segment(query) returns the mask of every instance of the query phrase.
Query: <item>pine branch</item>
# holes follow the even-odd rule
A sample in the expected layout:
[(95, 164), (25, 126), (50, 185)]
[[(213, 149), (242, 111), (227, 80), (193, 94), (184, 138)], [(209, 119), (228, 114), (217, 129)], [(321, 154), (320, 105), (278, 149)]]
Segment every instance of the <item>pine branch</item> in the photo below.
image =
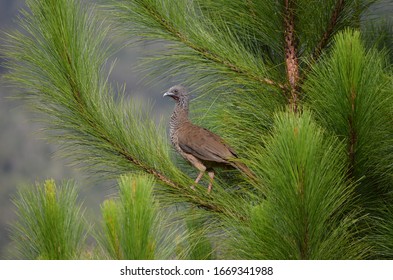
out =
[(29, 99), (36, 110), (46, 114), (45, 120), (49, 137), (60, 144), (64, 155), (79, 163), (85, 163), (91, 170), (109, 174), (112, 177), (137, 170), (142, 170), (152, 175), (164, 185), (170, 188), (169, 196), (175, 196), (194, 205), (215, 213), (227, 215), (244, 219), (243, 212), (226, 206), (229, 202), (224, 199), (235, 200), (234, 196), (223, 191), (220, 198), (216, 196), (205, 196), (202, 192), (195, 192), (189, 189), (192, 180), (178, 169), (170, 159), (169, 146), (162, 128), (149, 119), (149, 114), (138, 111), (132, 103), (125, 104), (122, 98), (123, 92), (119, 92), (120, 102), (116, 103), (113, 97), (114, 91), (102, 77), (102, 71), (108, 51), (104, 42), (109, 27), (103, 28), (93, 13), (89, 14), (86, 7), (73, 0), (54, 1), (50, 0), (43, 1), (33, 0), (28, 3), (32, 13), (25, 12), (25, 17), (20, 24), (26, 32), (12, 34), (8, 36), (4, 52), (8, 59), (7, 66), (11, 71), (7, 76), (9, 80), (24, 91), (22, 97)]
[(139, 160), (133, 156), (127, 151), (117, 143), (111, 139), (109, 135), (101, 127), (99, 122), (93, 118), (93, 114), (83, 98), (81, 92), (76, 83), (75, 71), (72, 70), (75, 63), (70, 55), (70, 51), (64, 43), (63, 45), (64, 49), (60, 50), (60, 53), (64, 55), (65, 61), (69, 64), (66, 68), (70, 70), (66, 75), (72, 92), (72, 96), (75, 100), (76, 105), (77, 104), (76, 108), (79, 112), (81, 117), (84, 118), (85, 122), (94, 130), (98, 132), (102, 140), (111, 146), (123, 156), (126, 160), (135, 165), (139, 167), (146, 172), (155, 176), (159, 180), (165, 184), (172, 187), (179, 188), (179, 186), (164, 175), (158, 171), (154, 169), (149, 167)]
[(367, 50), (363, 44), (360, 33), (349, 30), (336, 35), (331, 54), (321, 59), (314, 67), (303, 87), (310, 103), (319, 120), (324, 127), (345, 141), (348, 167), (347, 175), (354, 180), (361, 180), (358, 189), (367, 205), (371, 205), (370, 212), (392, 189), (392, 177), (387, 174), (392, 174), (392, 155), (391, 150), (393, 130), (391, 123), (391, 111), (392, 97), (391, 82), (387, 77), (386, 58), (383, 53), (379, 53), (375, 49)]
[[(102, 140), (111, 146), (118, 151), (120, 155), (124, 157), (129, 162), (139, 167), (146, 172), (153, 175), (162, 182), (167, 185), (178, 189), (180, 187), (178, 185), (155, 169), (150, 168), (142, 162), (137, 159), (133, 156), (116, 142), (111, 140), (110, 138), (102, 129), (94, 120), (89, 118), (92, 115), (82, 97), (73, 77), (74, 72), (70, 72), (68, 75), (68, 81), (70, 84), (71, 89), (79, 111), (81, 116), (85, 118), (86, 123), (91, 126), (92, 129), (96, 131), (101, 131), (101, 136)], [(65, 45), (64, 47), (64, 51), (67, 61), (69, 65), (69, 69), (72, 69), (73, 62)]]
[(198, 53), (203, 57), (213, 62), (218, 63), (225, 66), (230, 70), (236, 73), (247, 77), (258, 82), (283, 90), (286, 90), (286, 86), (271, 79), (264, 77), (258, 76), (251, 72), (246, 69), (244, 69), (240, 66), (233, 63), (225, 57), (221, 56), (217, 53), (215, 53), (196, 44), (188, 39), (187, 36), (177, 29), (169, 22), (163, 17), (160, 14), (157, 10), (154, 10), (150, 7), (144, 6), (149, 12), (152, 18), (153, 18), (170, 34), (175, 38), (188, 47), (192, 49)]
[(319, 42), (315, 48), (313, 53), (311, 57), (313, 61), (317, 61), (319, 57), (331, 38), (332, 35), (334, 31), (338, 21), (338, 19), (344, 8), (344, 0), (337, 0), (337, 1), (332, 14), (328, 25), (326, 29)]
[[(112, 5), (107, 7), (109, 13), (113, 14), (113, 22), (118, 25), (121, 25), (120, 29), (123, 33), (125, 30), (130, 31), (131, 35), (141, 38), (151, 40), (163, 39), (172, 42), (180, 43), (177, 48), (183, 47), (180, 52), (184, 52), (185, 48), (192, 51), (186, 54), (177, 52), (167, 54), (166, 58), (178, 56), (183, 60), (190, 59), (193, 63), (200, 62), (206, 67), (206, 62), (211, 62), (212, 68), (219, 72), (228, 73), (233, 77), (242, 78), (246, 80), (269, 86), (275, 89), (286, 90), (287, 86), (269, 77), (264, 76), (267, 72), (264, 62), (247, 51), (244, 45), (237, 43), (238, 39), (227, 26), (221, 27), (209, 21), (198, 8), (198, 3), (178, 1), (175, 5), (168, 1), (154, 1), (140, 0), (127, 2), (108, 0)], [(172, 71), (177, 67), (170, 64)], [(246, 61), (255, 62), (251, 64), (244, 63)], [(221, 47), (224, 43), (225, 48)], [(229, 54), (225, 52), (229, 50)]]
[(262, 147), (255, 147), (251, 154), (253, 169), (258, 176), (264, 179), (266, 198), (262, 203), (253, 207), (248, 224), (242, 223), (233, 225), (236, 229), (233, 233), (236, 237), (234, 244), (236, 253), (242, 258), (253, 259), (356, 259), (363, 258), (370, 254), (370, 250), (359, 235), (360, 220), (365, 219), (355, 200), (355, 185), (346, 178), (346, 166), (345, 145), (333, 136), (329, 136), (317, 125), (308, 111), (304, 109), (301, 115), (290, 111), (276, 115), (275, 124), (272, 134), (266, 137)]
[(285, 60), (286, 66), (287, 76), (290, 86), (290, 91), (291, 97), (290, 104), (293, 111), (297, 113), (298, 107), (298, 92), (299, 70), (299, 66), (297, 54), (296, 43), (296, 39), (294, 21), (294, 0), (285, 0), (284, 22), (285, 28), (285, 33), (284, 31), (285, 39)]
[(77, 194), (73, 183), (65, 181), (60, 186), (56, 186), (54, 180), (47, 180), (42, 184), (37, 184), (34, 189), (32, 185), (18, 191), (17, 197), (13, 199), (14, 205), (16, 206), (18, 219), (12, 226), (12, 237), (16, 244), (17, 251), (22, 259), (55, 259), (59, 260), (80, 258), (82, 255), (84, 243), (86, 239), (87, 226), (83, 217), (84, 211), (77, 201)]
[[(99, 243), (108, 256), (112, 259), (128, 259), (132, 260), (153, 259), (157, 259), (163, 255), (163, 251), (167, 251), (166, 248), (170, 246), (169, 240), (164, 238), (163, 230), (164, 220), (159, 213), (159, 207), (157, 202), (154, 198), (153, 192), (155, 181), (151, 176), (142, 174), (131, 176), (122, 175), (118, 181), (119, 189), (119, 199), (114, 199), (106, 200), (101, 207), (103, 218), (103, 232), (98, 239)], [(157, 242), (161, 240), (165, 240), (165, 242)]]

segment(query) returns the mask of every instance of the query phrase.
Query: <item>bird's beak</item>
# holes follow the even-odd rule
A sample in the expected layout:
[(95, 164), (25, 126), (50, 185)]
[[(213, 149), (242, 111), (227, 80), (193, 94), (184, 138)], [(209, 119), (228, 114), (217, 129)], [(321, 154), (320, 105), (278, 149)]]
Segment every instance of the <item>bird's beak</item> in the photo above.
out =
[(163, 97), (168, 96), (173, 96), (173, 94), (169, 92), (165, 92), (163, 96)]

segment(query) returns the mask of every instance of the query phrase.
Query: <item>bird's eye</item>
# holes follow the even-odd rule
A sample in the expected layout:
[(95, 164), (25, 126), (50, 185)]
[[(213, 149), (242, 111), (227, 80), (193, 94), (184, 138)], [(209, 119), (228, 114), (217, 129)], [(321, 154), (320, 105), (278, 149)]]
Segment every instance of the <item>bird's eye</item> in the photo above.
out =
[(176, 89), (174, 89), (174, 93), (178, 93), (178, 90)]

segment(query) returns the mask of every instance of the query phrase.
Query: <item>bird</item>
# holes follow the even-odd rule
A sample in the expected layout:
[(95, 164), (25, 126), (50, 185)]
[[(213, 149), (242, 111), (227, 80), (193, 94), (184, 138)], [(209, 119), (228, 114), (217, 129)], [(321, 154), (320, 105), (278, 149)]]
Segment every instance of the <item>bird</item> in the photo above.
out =
[(200, 171), (191, 188), (195, 189), (194, 185), (198, 183), (207, 170), (209, 178), (210, 178), (207, 191), (211, 192), (213, 182), (215, 174), (213, 167), (220, 166), (231, 166), (239, 170), (244, 173), (249, 177), (254, 178), (252, 171), (243, 163), (239, 162), (237, 154), (234, 149), (225, 142), (221, 137), (205, 128), (193, 124), (189, 119), (189, 95), (187, 89), (181, 85), (176, 85), (171, 87), (168, 91), (164, 93), (163, 97), (171, 97), (176, 103), (174, 110), (170, 118), (169, 126), (170, 138), (172, 144), (177, 152), (192, 165)]

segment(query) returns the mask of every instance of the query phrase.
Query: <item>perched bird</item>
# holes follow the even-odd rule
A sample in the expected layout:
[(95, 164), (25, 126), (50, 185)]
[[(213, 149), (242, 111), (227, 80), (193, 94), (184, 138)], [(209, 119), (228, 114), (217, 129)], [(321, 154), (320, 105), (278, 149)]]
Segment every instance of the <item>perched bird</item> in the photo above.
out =
[(250, 177), (254, 177), (252, 173), (246, 165), (236, 160), (238, 157), (233, 148), (226, 144), (222, 138), (206, 129), (191, 123), (188, 117), (189, 111), (189, 97), (186, 88), (180, 85), (177, 85), (170, 88), (163, 96), (168, 96), (172, 98), (176, 101), (176, 105), (170, 120), (170, 138), (173, 145), (177, 152), (199, 170), (200, 172), (191, 188), (200, 181), (206, 170), (210, 178), (208, 189), (210, 194), (214, 177), (214, 172), (213, 167), (223, 165), (232, 166), (243, 172)]

